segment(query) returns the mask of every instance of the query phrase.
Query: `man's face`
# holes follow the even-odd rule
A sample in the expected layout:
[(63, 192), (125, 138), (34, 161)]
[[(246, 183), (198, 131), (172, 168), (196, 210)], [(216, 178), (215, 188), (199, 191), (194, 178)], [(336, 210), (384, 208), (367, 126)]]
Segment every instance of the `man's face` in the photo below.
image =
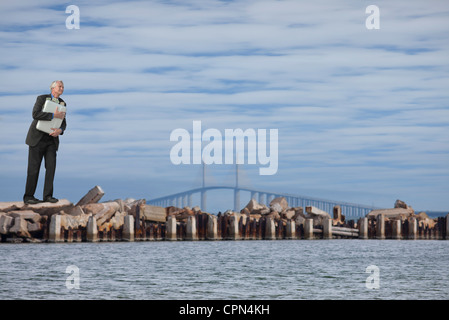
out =
[(55, 87), (52, 90), (53, 95), (59, 96), (62, 95), (63, 91), (64, 91), (64, 87), (63, 83), (59, 82), (57, 82)]

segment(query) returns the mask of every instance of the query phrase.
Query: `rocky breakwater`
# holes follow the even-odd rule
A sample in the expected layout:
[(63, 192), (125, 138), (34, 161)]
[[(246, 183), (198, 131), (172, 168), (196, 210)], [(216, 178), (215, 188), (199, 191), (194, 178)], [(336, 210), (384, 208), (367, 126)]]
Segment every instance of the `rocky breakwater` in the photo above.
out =
[(359, 223), (363, 225), (362, 227), (365, 238), (384, 239), (449, 239), (449, 235), (447, 231), (449, 228), (449, 214), (444, 217), (431, 218), (424, 212), (416, 213), (411, 206), (400, 200), (396, 200), (393, 208), (387, 209), (380, 209), (374, 210), (367, 214), (366, 218), (359, 220)]
[(0, 234), (2, 242), (73, 242), (166, 240), (167, 241), (192, 240), (255, 240), (352, 238), (371, 239), (447, 239), (448, 216), (431, 219), (423, 212), (416, 214), (412, 208), (398, 199), (392, 209), (375, 210), (357, 221), (346, 221), (339, 206), (334, 206), (332, 215), (313, 206), (299, 207), (290, 207), (284, 197), (275, 198), (267, 205), (261, 204), (253, 199), (239, 212), (229, 210), (217, 215), (204, 212), (198, 207), (161, 207), (148, 205), (144, 199), (119, 199), (100, 202), (105, 193), (100, 186), (96, 186), (75, 204), (65, 199), (55, 203), (41, 203), (33, 205), (26, 205), (22, 202), (0, 202)]
[[(128, 220), (132, 218), (136, 211), (136, 207), (142, 201), (131, 200), (117, 200), (97, 203), (105, 195), (101, 187), (96, 186), (75, 204), (66, 199), (60, 200), (56, 203), (42, 203), (27, 205), (22, 202), (0, 202), (0, 234), (2, 242), (48, 242), (97, 241), (110, 236), (112, 241), (118, 232), (120, 241), (122, 237), (123, 228)], [(125, 229), (124, 239), (128, 236)]]
[(311, 206), (306, 208), (300, 207), (290, 207), (283, 196), (272, 200), (269, 205), (260, 204), (253, 199), (239, 212), (230, 210), (214, 215), (202, 212), (198, 207), (192, 208), (186, 208), (167, 207), (167, 221), (165, 235), (165, 240), (252, 240), (301, 239), (323, 238), (326, 234), (326, 225), (342, 229), (335, 232), (334, 237), (358, 237), (358, 230), (353, 228), (353, 222), (345, 223), (345, 217), (341, 214), (341, 210), (337, 205), (334, 209), (333, 217), (328, 213)]

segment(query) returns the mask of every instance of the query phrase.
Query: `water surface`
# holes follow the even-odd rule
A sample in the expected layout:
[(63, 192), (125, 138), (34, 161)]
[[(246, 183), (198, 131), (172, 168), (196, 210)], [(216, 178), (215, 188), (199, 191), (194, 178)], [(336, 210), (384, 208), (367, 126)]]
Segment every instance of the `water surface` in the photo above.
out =
[[(340, 240), (185, 241), (171, 242), (166, 241), (126, 242), (39, 244), (0, 244), (0, 299), (256, 299), (449, 299), (449, 241), (425, 240)], [(377, 266), (379, 273), (379, 289), (370, 289), (366, 279), (374, 274), (366, 273), (366, 268), (372, 265)], [(75, 283), (72, 278), (75, 274), (67, 270), (67, 266), (76, 266), (79, 271), (79, 289), (70, 289)]]

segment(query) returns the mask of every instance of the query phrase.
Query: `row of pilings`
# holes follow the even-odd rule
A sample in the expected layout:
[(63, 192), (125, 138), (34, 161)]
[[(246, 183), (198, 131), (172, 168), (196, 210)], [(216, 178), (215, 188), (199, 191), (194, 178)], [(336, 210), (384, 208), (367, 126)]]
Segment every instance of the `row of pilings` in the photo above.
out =
[(357, 221), (350, 220), (345, 226), (332, 226), (332, 219), (325, 219), (322, 225), (313, 225), (313, 219), (305, 219), (304, 223), (297, 225), (294, 220), (277, 221), (269, 217), (262, 217), (257, 220), (250, 220), (243, 216), (223, 215), (217, 216), (206, 213), (198, 213), (188, 217), (185, 221), (177, 221), (175, 216), (169, 216), (165, 223), (142, 220), (137, 224), (133, 215), (125, 216), (124, 223), (121, 227), (99, 230), (94, 217), (89, 218), (86, 228), (73, 229), (60, 227), (61, 215), (53, 215), (43, 239), (50, 242), (69, 242), (128, 241), (189, 241), (212, 240), (301, 240), (324, 239), (390, 239), (437, 240), (448, 239), (448, 217), (439, 217), (437, 222), (433, 228), (421, 225), (416, 218), (404, 221), (398, 220), (386, 220), (384, 216), (380, 216), (375, 219), (361, 218)]
[(339, 205), (333, 208), (332, 216), (328, 213), (312, 206), (291, 208), (283, 197), (273, 199), (269, 207), (260, 204), (253, 199), (239, 212), (228, 211), (216, 215), (200, 211), (198, 207), (192, 208), (160, 207), (148, 205), (144, 199), (138, 200), (130, 199), (99, 202), (104, 193), (100, 187), (94, 187), (75, 205), (67, 200), (60, 200), (57, 204), (45, 203), (27, 205), (22, 202), (0, 203), (0, 242), (87, 242), (110, 241), (141, 241), (254, 240), (354, 239), (449, 239), (449, 214), (444, 217), (430, 218), (423, 212), (416, 214), (411, 207), (399, 200), (396, 201), (394, 208), (375, 210), (357, 220), (346, 221)]

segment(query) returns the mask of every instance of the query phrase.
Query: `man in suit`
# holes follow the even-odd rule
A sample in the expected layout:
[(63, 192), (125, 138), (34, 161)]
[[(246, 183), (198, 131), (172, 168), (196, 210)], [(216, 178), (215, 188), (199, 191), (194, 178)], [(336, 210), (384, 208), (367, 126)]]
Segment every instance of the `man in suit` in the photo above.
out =
[[(45, 159), (45, 180), (43, 192), (43, 202), (48, 202), (55, 203), (59, 200), (53, 197), (53, 184), (56, 166), (56, 155), (59, 144), (59, 135), (63, 134), (66, 127), (65, 112), (60, 112), (56, 109), (55, 113), (41, 112), (46, 100), (51, 100), (65, 106), (64, 100), (60, 98), (64, 90), (64, 84), (60, 79), (52, 82), (50, 87), (51, 93), (38, 96), (35, 103), (32, 113), (33, 120), (30, 126), (26, 139), (26, 144), (29, 145), (27, 180), (23, 200), (25, 204), (35, 204), (41, 202), (34, 195), (37, 185), (41, 163), (43, 158)], [(37, 122), (40, 120), (49, 121), (55, 118), (63, 119), (63, 120), (60, 128), (52, 128), (53, 132), (49, 134), (36, 129)]]

